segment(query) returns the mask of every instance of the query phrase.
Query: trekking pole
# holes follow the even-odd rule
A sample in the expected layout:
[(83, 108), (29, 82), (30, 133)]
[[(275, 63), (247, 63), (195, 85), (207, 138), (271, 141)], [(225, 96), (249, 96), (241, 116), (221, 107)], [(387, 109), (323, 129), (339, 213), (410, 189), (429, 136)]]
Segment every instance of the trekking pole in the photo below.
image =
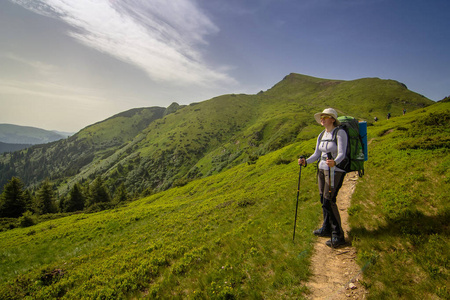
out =
[[(295, 239), (295, 231), (296, 227), (297, 213), (298, 207), (299, 195), (300, 185), (301, 175), (302, 165), (300, 165), (299, 174), (298, 184), (297, 193), (296, 207), (295, 216), (294, 226), (293, 235), (293, 243)], [(302, 156), (298, 157), (301, 158), (305, 158)]]
[[(335, 167), (329, 167), (329, 188), (330, 200), (331, 198), (332, 192), (332, 188), (334, 188), (334, 177)], [(332, 156), (330, 152), (327, 153), (327, 157), (330, 161), (332, 158)]]

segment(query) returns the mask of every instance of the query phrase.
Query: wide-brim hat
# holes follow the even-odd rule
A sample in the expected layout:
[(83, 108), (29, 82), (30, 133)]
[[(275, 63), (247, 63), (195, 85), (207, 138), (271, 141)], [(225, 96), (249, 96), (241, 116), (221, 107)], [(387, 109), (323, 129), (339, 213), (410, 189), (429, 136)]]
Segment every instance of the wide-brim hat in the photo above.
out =
[(327, 108), (320, 112), (315, 114), (314, 117), (316, 121), (320, 124), (321, 124), (321, 116), (326, 115), (330, 116), (335, 119), (335, 125), (340, 125), (340, 121), (337, 118), (337, 112), (332, 108)]

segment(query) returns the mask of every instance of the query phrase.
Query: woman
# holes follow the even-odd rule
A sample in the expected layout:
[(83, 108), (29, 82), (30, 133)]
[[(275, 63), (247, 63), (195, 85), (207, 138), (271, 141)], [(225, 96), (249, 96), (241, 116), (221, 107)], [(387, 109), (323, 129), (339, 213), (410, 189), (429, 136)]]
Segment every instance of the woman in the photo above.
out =
[(315, 151), (308, 159), (300, 158), (298, 164), (305, 166), (320, 159), (318, 166), (318, 183), (320, 196), (323, 212), (323, 223), (322, 227), (314, 231), (314, 234), (321, 237), (332, 237), (326, 242), (326, 246), (335, 247), (345, 244), (344, 233), (341, 226), (340, 216), (336, 202), (336, 197), (341, 186), (346, 172), (336, 166), (345, 159), (348, 138), (346, 132), (337, 127), (341, 124), (337, 119), (337, 113), (333, 108), (328, 108), (314, 115), (315, 120), (326, 129), (318, 136)]

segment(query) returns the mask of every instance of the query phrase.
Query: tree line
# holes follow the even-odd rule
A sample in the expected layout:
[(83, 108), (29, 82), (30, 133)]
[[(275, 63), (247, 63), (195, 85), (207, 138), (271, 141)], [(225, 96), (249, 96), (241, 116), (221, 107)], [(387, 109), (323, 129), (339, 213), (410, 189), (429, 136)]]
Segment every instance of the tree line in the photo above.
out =
[(102, 178), (99, 175), (92, 183), (76, 183), (65, 196), (60, 197), (53, 185), (48, 179), (44, 180), (36, 190), (25, 189), (22, 180), (17, 177), (13, 177), (4, 185), (3, 190), (0, 196), (0, 218), (24, 218), (29, 219), (33, 216), (39, 216), (47, 214), (76, 212), (78, 211), (93, 212), (111, 208), (118, 204), (125, 202), (130, 198), (124, 184), (120, 185), (115, 191), (112, 197)]

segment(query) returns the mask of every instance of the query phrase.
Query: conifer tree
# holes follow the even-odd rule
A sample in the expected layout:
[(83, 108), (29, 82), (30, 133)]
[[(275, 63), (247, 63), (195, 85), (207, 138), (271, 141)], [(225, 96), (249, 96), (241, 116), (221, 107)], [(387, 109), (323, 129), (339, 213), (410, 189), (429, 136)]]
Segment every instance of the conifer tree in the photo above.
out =
[(35, 209), (36, 213), (40, 214), (40, 215), (49, 213), (53, 213), (56, 212), (56, 208), (54, 203), (55, 199), (55, 195), (51, 184), (48, 179), (47, 179), (42, 182), (42, 183), (38, 191), (36, 196)]
[(82, 191), (80, 184), (76, 183), (72, 188), (69, 193), (69, 197), (65, 199), (63, 206), (63, 208), (65, 212), (69, 212), (80, 211), (84, 209), (85, 203), (85, 197)]
[(0, 217), (7, 217), (16, 218), (21, 216), (26, 210), (26, 205), (24, 199), (23, 183), (20, 179), (16, 177), (12, 177), (12, 179), (5, 184), (3, 192), (0, 198)]
[(98, 203), (106, 203), (111, 202), (111, 198), (109, 193), (106, 187), (105, 186), (101, 176), (98, 176), (94, 181), (90, 187), (89, 190), (89, 198), (88, 205), (86, 206), (91, 206)]
[(124, 202), (128, 200), (128, 194), (124, 183), (122, 183), (117, 189), (115, 192), (114, 198), (114, 202), (117, 203), (119, 203)]
[(33, 211), (33, 203), (34, 203), (32, 194), (30, 190), (29, 189), (25, 189), (27, 190), (24, 190), (24, 198), (25, 210), (28, 211)]

